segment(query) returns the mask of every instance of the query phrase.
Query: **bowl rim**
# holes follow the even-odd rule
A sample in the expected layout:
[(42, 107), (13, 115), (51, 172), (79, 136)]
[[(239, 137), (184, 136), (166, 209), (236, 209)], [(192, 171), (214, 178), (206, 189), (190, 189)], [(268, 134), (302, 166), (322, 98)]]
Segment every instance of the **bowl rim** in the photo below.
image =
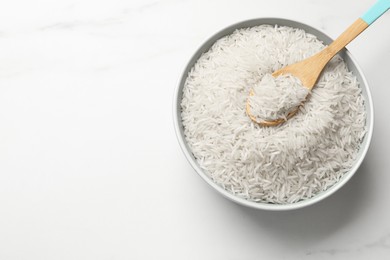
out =
[(303, 208), (323, 200), (336, 192), (348, 182), (356, 172), (362, 163), (369, 149), (372, 138), (374, 126), (374, 108), (370, 88), (366, 78), (359, 64), (346, 47), (344, 52), (348, 57), (355, 68), (361, 79), (360, 85), (363, 85), (367, 95), (366, 106), (367, 118), (371, 118), (366, 126), (367, 130), (365, 137), (366, 145), (360, 147), (359, 155), (351, 169), (336, 183), (328, 189), (318, 194), (311, 198), (294, 203), (288, 204), (273, 204), (250, 201), (233, 194), (224, 189), (212, 180), (200, 167), (194, 158), (190, 149), (187, 144), (182, 130), (180, 113), (178, 109), (181, 99), (179, 100), (182, 90), (181, 85), (184, 85), (191, 64), (193, 60), (199, 58), (205, 45), (209, 44), (212, 41), (219, 35), (226, 35), (225, 32), (232, 29), (246, 28), (245, 24), (254, 23), (259, 25), (266, 24), (272, 24), (264, 22), (271, 20), (278, 20), (284, 23), (292, 23), (302, 25), (320, 33), (333, 40), (333, 38), (329, 36), (324, 32), (317, 28), (300, 21), (278, 17), (260, 17), (241, 21), (234, 23), (223, 28), (210, 36), (198, 46), (196, 50), (186, 62), (183, 70), (175, 87), (173, 99), (173, 120), (175, 133), (180, 147), (187, 160), (198, 175), (215, 190), (228, 199), (234, 202), (247, 207), (264, 210), (275, 211), (283, 211)]

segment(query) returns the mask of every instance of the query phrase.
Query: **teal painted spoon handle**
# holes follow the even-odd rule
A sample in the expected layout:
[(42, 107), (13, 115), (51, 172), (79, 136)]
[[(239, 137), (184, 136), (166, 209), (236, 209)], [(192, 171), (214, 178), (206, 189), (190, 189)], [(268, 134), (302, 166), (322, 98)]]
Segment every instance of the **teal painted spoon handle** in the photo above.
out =
[(364, 15), (359, 18), (330, 45), (327, 49), (327, 62), (339, 51), (342, 49), (375, 21), (383, 14), (390, 9), (390, 0), (378, 0)]
[(369, 25), (370, 25), (375, 21), (388, 10), (390, 9), (390, 0), (378, 0), (375, 5), (374, 5), (360, 18), (363, 20)]

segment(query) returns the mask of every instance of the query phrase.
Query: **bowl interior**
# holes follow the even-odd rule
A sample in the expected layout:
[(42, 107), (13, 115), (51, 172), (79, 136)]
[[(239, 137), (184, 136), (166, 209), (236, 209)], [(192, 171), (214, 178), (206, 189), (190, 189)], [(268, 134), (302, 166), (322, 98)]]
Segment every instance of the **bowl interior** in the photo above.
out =
[(327, 197), (332, 194), (346, 183), (350, 179), (360, 166), (367, 152), (371, 140), (373, 129), (373, 108), (371, 94), (366, 80), (361, 70), (352, 56), (347, 50), (342, 51), (340, 54), (346, 63), (350, 71), (352, 71), (359, 81), (365, 101), (367, 116), (366, 122), (367, 132), (353, 166), (343, 177), (340, 181), (326, 191), (320, 193), (309, 199), (291, 204), (273, 204), (252, 202), (236, 196), (225, 190), (213, 181), (201, 170), (185, 140), (181, 116), (181, 109), (180, 105), (182, 98), (183, 89), (188, 73), (202, 54), (208, 51), (217, 40), (232, 33), (237, 29), (256, 26), (264, 24), (286, 26), (303, 29), (308, 33), (315, 35), (318, 39), (322, 41), (326, 44), (330, 44), (333, 40), (321, 31), (303, 23), (291, 20), (278, 18), (259, 18), (238, 23), (230, 26), (220, 31), (207, 40), (195, 53), (189, 61), (182, 74), (175, 92), (173, 112), (174, 122), (177, 137), (182, 150), (189, 162), (195, 170), (207, 183), (224, 196), (240, 204), (258, 209), (273, 210), (287, 210), (301, 208), (315, 203)]

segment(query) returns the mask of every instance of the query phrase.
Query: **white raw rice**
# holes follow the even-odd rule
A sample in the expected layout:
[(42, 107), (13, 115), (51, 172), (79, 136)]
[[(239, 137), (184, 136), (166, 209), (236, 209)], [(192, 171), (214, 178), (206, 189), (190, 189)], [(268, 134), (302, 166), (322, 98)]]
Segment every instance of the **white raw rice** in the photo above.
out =
[(276, 127), (262, 127), (252, 122), (245, 112), (245, 106), (250, 88), (260, 81), (264, 75), (308, 57), (325, 47), (315, 36), (306, 33), (302, 30), (288, 27), (262, 25), (255, 27), (237, 30), (232, 34), (217, 41), (210, 50), (202, 55), (191, 70), (185, 83), (181, 105), (185, 137), (200, 167), (218, 184), (231, 193), (251, 201), (283, 204), (296, 202), (310, 198), (334, 185), (350, 168), (355, 159), (362, 140), (366, 132), (365, 123), (366, 116), (363, 97), (355, 76), (349, 71), (341, 58), (337, 56), (329, 63), (310, 96), (297, 114), (285, 123)]
[(309, 89), (303, 86), (301, 80), (290, 74), (273, 77), (272, 74), (265, 74), (260, 82), (253, 87), (254, 95), (249, 97), (250, 113), (256, 120), (258, 122), (271, 121), (279, 119), (284, 119), (286, 120), (289, 113), (297, 109), (297, 107), (303, 103), (309, 93)]

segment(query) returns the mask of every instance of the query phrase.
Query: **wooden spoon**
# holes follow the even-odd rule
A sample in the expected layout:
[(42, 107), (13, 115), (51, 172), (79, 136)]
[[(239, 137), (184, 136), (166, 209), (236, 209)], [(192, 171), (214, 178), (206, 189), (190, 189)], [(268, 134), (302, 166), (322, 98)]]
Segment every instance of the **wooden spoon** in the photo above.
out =
[[(310, 90), (314, 87), (322, 71), (328, 62), (341, 50), (354, 39), (370, 25), (390, 8), (390, 0), (378, 0), (375, 5), (370, 8), (363, 16), (359, 18), (349, 27), (334, 41), (324, 49), (318, 53), (302, 61), (285, 67), (276, 71), (272, 75), (275, 77), (285, 74), (291, 74), (300, 79), (304, 87), (308, 88)], [(250, 110), (249, 97), (246, 103), (246, 111), (251, 120), (263, 126), (274, 126), (282, 123), (296, 114), (298, 110), (298, 108), (288, 114), (285, 120), (282, 118), (270, 121), (257, 121), (255, 116), (251, 114)], [(249, 95), (251, 96), (255, 95), (253, 89), (251, 89)]]

